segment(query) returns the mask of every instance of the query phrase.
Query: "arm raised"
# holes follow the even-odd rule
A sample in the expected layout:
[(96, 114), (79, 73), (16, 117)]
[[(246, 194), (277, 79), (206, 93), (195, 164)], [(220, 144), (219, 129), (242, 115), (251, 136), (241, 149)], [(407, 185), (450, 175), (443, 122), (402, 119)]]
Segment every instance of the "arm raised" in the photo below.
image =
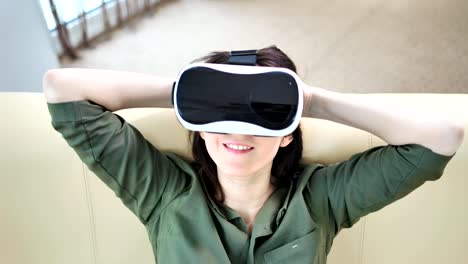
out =
[(304, 116), (329, 120), (347, 125), (367, 131), (381, 138), (390, 145), (419, 144), (426, 147), (439, 154), (449, 156), (454, 154), (463, 141), (464, 131), (463, 125), (449, 119), (435, 115), (431, 115), (408, 109), (404, 109), (400, 106), (390, 106), (387, 104), (380, 104), (365, 96), (357, 94), (350, 94), (333, 92), (320, 88), (308, 86), (304, 89), (305, 104), (304, 111)]
[(88, 100), (103, 106), (112, 111), (128, 108), (143, 107), (172, 107), (171, 102), (171, 91), (174, 78), (162, 77), (153, 75), (138, 73), (121, 71), (90, 69), (65, 68), (63, 69), (53, 69), (46, 72), (43, 78), (43, 89), (47, 102), (52, 103), (58, 103), (71, 101)]

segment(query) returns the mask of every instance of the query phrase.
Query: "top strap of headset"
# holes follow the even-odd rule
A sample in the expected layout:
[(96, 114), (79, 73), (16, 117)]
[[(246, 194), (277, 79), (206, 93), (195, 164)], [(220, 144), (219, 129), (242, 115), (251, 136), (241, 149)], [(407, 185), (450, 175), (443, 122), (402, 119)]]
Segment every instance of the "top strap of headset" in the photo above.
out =
[(229, 64), (242, 65), (248, 65), (255, 66), (256, 64), (256, 58), (257, 50), (240, 50), (238, 51), (233, 51), (229, 52), (231, 53), (230, 57), (228, 61)]

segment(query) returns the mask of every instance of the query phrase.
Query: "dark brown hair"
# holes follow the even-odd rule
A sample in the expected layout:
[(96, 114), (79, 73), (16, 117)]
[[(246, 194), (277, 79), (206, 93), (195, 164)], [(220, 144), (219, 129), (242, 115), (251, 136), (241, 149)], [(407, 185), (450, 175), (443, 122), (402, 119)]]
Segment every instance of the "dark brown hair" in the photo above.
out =
[[(292, 178), (300, 169), (300, 161), (302, 157), (303, 144), (300, 126), (292, 133), (293, 140), (287, 147), (280, 147), (273, 161), (271, 172), (271, 182), (277, 187), (289, 185)], [(214, 199), (221, 202), (225, 199), (217, 176), (217, 168), (215, 163), (210, 156), (206, 148), (205, 142), (201, 137), (199, 132), (190, 132), (190, 136), (192, 143), (192, 153), (194, 162), (210, 196)], [(292, 60), (283, 52), (275, 46), (271, 46), (257, 50), (257, 66), (279, 67), (288, 68), (296, 73), (296, 67)], [(192, 62), (199, 62), (227, 64), (231, 52), (225, 51), (212, 52), (205, 56), (197, 59)]]

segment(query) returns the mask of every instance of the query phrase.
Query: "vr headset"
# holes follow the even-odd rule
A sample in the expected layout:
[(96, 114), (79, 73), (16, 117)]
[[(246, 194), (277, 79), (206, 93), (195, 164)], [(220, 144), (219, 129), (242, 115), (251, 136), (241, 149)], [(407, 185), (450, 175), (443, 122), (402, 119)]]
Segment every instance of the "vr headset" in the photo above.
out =
[(245, 51), (232, 51), (228, 64), (194, 63), (183, 68), (173, 86), (172, 99), (176, 115), (180, 123), (189, 130), (231, 134), (244, 134), (262, 136), (282, 136), (290, 134), (297, 128), (302, 114), (303, 102), (303, 92), (302, 87), (303, 83), (293, 71), (285, 68), (256, 66), (256, 50), (247, 50)]

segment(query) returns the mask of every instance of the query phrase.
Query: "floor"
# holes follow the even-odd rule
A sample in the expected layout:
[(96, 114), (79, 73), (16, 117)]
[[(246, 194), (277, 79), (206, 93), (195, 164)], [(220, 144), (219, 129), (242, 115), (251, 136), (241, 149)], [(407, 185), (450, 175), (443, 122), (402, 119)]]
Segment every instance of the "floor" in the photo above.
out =
[(298, 68), (299, 75), (308, 84), (336, 91), (362, 93), (385, 93), (389, 92), (418, 93), (468, 93), (468, 0), (353, 0), (290, 0), (286, 1), (258, 0), (175, 0), (165, 2), (150, 15), (141, 19), (136, 25), (116, 32), (111, 39), (99, 44), (93, 49), (82, 51), (80, 60), (62, 65), (67, 67), (103, 68), (143, 72), (168, 76), (176, 76), (180, 69), (194, 59), (212, 51), (252, 49), (276, 45), (292, 58)]

